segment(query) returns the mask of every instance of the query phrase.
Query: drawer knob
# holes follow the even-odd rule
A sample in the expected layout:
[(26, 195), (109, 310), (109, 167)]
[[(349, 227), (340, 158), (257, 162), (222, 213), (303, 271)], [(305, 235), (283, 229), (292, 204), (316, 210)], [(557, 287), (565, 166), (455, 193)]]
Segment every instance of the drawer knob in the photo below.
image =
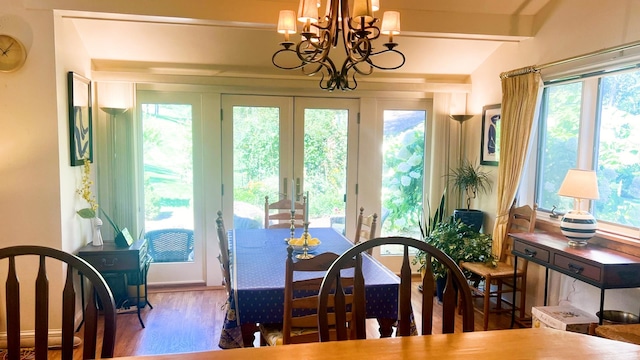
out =
[(525, 255), (529, 257), (535, 257), (537, 255), (537, 251), (528, 249), (529, 248), (525, 248), (524, 251)]
[(102, 257), (102, 262), (103, 266), (107, 267), (111, 267), (115, 265), (116, 264), (118, 260), (117, 258), (113, 258), (113, 261), (111, 263), (107, 262), (107, 259), (103, 258)]
[(576, 274), (580, 274), (584, 269), (584, 267), (570, 263), (568, 265), (569, 270), (574, 273)]

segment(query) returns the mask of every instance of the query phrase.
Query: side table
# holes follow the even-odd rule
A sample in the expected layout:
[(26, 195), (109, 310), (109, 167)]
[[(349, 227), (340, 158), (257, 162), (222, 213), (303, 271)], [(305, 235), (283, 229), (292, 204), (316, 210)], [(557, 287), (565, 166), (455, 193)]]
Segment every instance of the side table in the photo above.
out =
[[(101, 246), (86, 245), (79, 250), (77, 255), (93, 266), (103, 275), (115, 275), (121, 277), (125, 283), (136, 286), (136, 305), (138, 318), (143, 329), (145, 326), (141, 317), (140, 310), (148, 305), (153, 310), (153, 306), (148, 302), (147, 285), (147, 277), (148, 269), (152, 259), (148, 254), (148, 246), (146, 238), (141, 238), (128, 247), (116, 247), (113, 242), (106, 242)], [(84, 295), (82, 273), (81, 276), (81, 296), (83, 304), (82, 308), (84, 309)], [(143, 289), (141, 294), (141, 284)]]
[[(514, 240), (512, 252), (514, 256), (514, 277), (519, 257), (545, 267), (544, 305), (547, 305), (549, 270), (553, 270), (596, 287), (600, 289), (600, 302), (599, 307), (600, 311), (599, 324), (603, 322), (602, 316), (606, 289), (615, 289), (640, 287), (640, 258), (638, 257), (595, 245), (589, 244), (583, 247), (573, 247), (569, 246), (566, 238), (558, 234), (546, 233), (509, 233)], [(512, 325), (514, 316), (512, 311)]]

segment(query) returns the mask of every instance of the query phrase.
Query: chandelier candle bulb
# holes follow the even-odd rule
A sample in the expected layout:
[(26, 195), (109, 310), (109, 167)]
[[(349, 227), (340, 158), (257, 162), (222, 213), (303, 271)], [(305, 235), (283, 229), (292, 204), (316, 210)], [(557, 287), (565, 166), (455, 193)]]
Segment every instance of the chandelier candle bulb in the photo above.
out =
[(383, 19), (381, 27), (381, 33), (385, 35), (389, 35), (389, 43), (393, 43), (393, 35), (396, 35), (400, 33), (400, 13), (396, 11), (387, 11), (383, 13)]

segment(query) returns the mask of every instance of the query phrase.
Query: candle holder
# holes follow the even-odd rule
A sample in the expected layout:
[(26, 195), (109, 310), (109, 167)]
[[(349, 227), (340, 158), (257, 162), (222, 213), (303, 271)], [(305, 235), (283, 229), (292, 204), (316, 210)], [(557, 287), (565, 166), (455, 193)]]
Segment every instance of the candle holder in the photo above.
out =
[(291, 210), (290, 213), (291, 213), (290, 226), (290, 239), (288, 240), (293, 240), (295, 235), (295, 210)]
[(302, 235), (303, 240), (303, 244), (302, 249), (304, 251), (300, 254), (296, 255), (297, 260), (298, 259), (310, 259), (314, 257), (314, 255), (308, 253), (309, 248), (308, 245), (309, 234), (308, 231), (309, 222), (304, 222), (304, 231)]

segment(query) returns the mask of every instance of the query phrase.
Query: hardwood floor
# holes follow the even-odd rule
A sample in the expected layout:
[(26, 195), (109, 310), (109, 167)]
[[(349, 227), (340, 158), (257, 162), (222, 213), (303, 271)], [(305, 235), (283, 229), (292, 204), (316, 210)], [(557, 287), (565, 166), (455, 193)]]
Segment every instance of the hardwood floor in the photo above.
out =
[[(224, 289), (202, 288), (160, 289), (150, 289), (149, 300), (154, 307), (153, 309), (146, 308), (142, 310), (142, 315), (146, 328), (141, 327), (135, 312), (118, 315), (117, 324), (117, 335), (115, 357), (122, 356), (177, 353), (210, 350), (219, 350), (218, 342), (224, 317), (223, 307), (226, 300), (226, 295)], [(510, 324), (510, 317), (503, 315), (491, 315), (489, 329), (507, 329)], [(368, 330), (369, 337), (378, 337), (378, 328), (376, 320), (368, 320)], [(475, 322), (475, 331), (482, 331), (482, 315), (476, 311)], [(60, 351), (51, 350), (49, 358), (55, 360), (60, 359)], [(81, 349), (77, 349), (74, 354), (74, 359), (81, 359)], [(456, 322), (456, 331), (461, 331), (461, 321)], [(414, 295), (419, 294), (416, 286), (414, 286)], [(418, 312), (420, 308), (414, 305), (414, 311)], [(259, 346), (258, 336), (254, 345)], [(82, 337), (82, 329), (77, 336)], [(439, 319), (435, 318), (434, 323), (438, 323)], [(416, 313), (416, 318), (421, 317)], [(417, 323), (418, 329), (421, 324)]]

